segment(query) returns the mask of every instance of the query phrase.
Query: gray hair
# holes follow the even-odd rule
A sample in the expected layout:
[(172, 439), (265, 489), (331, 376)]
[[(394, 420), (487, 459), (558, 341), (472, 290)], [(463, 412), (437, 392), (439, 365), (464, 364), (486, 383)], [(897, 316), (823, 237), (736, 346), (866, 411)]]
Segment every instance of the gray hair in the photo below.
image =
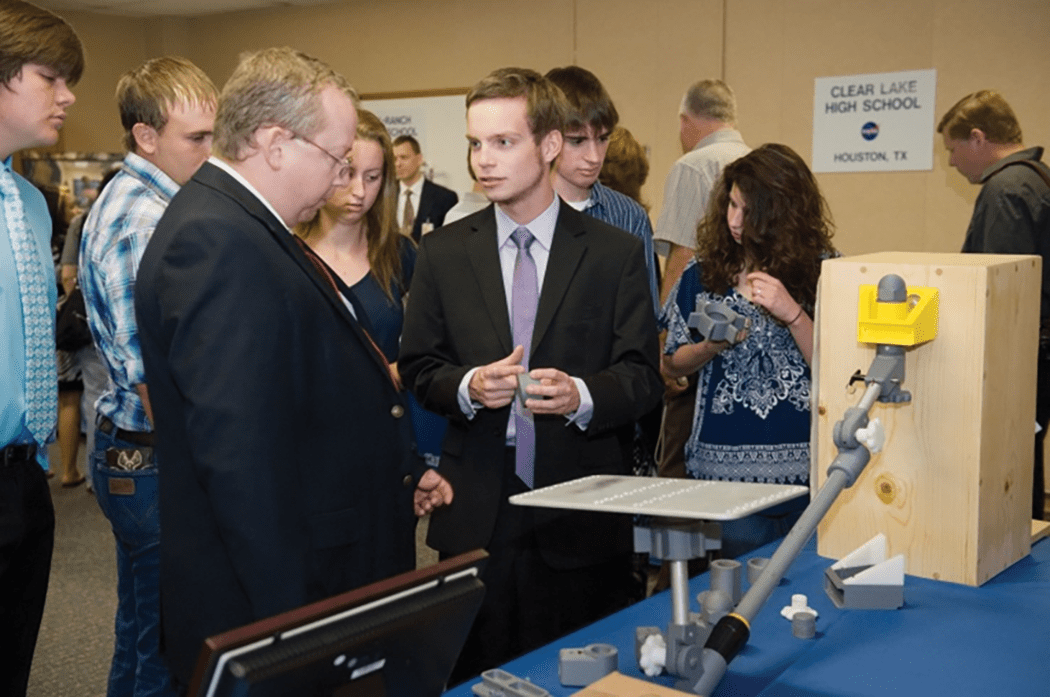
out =
[(683, 98), (679, 113), (694, 116), (712, 118), (733, 125), (736, 121), (736, 100), (732, 89), (722, 80), (714, 79), (700, 80), (690, 87)]
[(213, 147), (220, 156), (235, 161), (242, 160), (257, 128), (278, 125), (306, 138), (312, 136), (325, 127), (319, 94), (328, 87), (335, 87), (349, 96), (357, 107), (359, 103), (358, 95), (346, 79), (323, 62), (302, 52), (285, 47), (267, 49), (242, 55), (240, 62), (221, 93), (216, 114)]

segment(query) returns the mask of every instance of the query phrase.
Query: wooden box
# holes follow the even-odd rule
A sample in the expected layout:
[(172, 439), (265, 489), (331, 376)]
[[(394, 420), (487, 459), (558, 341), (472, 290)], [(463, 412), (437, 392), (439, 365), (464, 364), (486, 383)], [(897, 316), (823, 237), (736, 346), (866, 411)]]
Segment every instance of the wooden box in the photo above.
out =
[(888, 556), (905, 553), (907, 574), (978, 586), (1029, 553), (1032, 533), (1031, 498), (1041, 261), (1040, 257), (886, 252), (824, 261), (821, 278), (814, 372), (818, 403), (815, 414), (814, 481), (822, 485), (837, 451), (831, 438), (834, 425), (863, 395), (864, 383), (849, 384), (852, 375), (869, 371), (876, 347), (857, 341), (859, 286), (877, 283), (885, 274), (899, 274), (909, 287), (933, 287), (939, 290), (939, 324), (936, 339), (907, 349), (905, 378), (901, 386), (912, 394), (911, 403), (875, 405), (868, 416), (881, 418), (887, 438), (884, 450), (874, 455), (857, 482), (842, 494), (818, 528), (818, 554), (838, 560), (882, 531), (888, 538)]

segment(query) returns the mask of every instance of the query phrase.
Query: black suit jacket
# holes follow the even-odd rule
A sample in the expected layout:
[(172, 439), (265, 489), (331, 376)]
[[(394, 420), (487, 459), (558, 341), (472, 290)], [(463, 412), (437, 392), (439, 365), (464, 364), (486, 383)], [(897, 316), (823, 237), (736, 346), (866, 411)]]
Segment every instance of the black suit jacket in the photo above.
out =
[[(529, 368), (553, 367), (584, 380), (594, 400), (594, 415), (585, 433), (560, 415), (536, 417), (535, 484), (537, 488), (593, 474), (629, 474), (634, 423), (659, 402), (664, 388), (658, 371), (658, 340), (642, 247), (640, 240), (562, 203), (539, 301)], [(428, 543), (440, 551), (452, 554), (489, 545), (499, 502), (509, 406), (495, 410), (483, 408), (469, 421), (458, 407), (457, 390), (467, 370), (505, 357), (514, 349), (497, 247), (494, 210), (491, 206), (423, 238), (408, 302), (399, 366), (404, 381), (426, 407), (450, 418), (439, 470), (455, 487), (454, 502), (431, 515)], [(570, 513), (538, 509), (537, 536), (546, 562), (557, 568), (579, 568), (631, 549), (630, 516)]]
[(413, 480), (421, 473), (421, 461), (414, 455), (407, 405), (379, 357), (340, 298), (307, 259), (287, 229), (251, 193), (221, 169), (206, 163), (172, 200), (145, 251), (137, 278), (136, 305), (143, 357), (156, 424), (156, 449), (160, 471), (162, 646), (177, 679), (188, 684), (203, 640), (207, 636), (414, 568)]
[(446, 213), (458, 202), (458, 195), (452, 190), (424, 178), (422, 191), (420, 197), (419, 204), (416, 209), (412, 235), (413, 239), (417, 242), (421, 239), (422, 231), (422, 225), (426, 222), (430, 222), (435, 229), (443, 225)]

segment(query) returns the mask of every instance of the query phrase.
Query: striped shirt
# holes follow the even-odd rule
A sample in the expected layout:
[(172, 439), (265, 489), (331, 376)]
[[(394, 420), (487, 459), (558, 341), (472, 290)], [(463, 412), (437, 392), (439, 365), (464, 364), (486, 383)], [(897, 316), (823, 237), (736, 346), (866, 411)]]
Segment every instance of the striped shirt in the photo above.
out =
[(654, 304), (654, 311), (658, 313), (660, 309), (657, 276), (653, 244), (653, 232), (649, 218), (644, 208), (631, 198), (607, 187), (596, 181), (591, 189), (590, 204), (584, 212), (600, 220), (623, 230), (642, 240), (644, 247), (645, 260), (649, 278), (650, 291)]
[(131, 431), (146, 432), (153, 430), (135, 386), (146, 382), (134, 310), (135, 280), (141, 258), (157, 224), (179, 185), (154, 165), (132, 152), (126, 156), (120, 171), (104, 189), (90, 211), (84, 225), (79, 258), (78, 280), (84, 296), (90, 330), (110, 377), (108, 388), (96, 404), (98, 413), (110, 419), (120, 428)]

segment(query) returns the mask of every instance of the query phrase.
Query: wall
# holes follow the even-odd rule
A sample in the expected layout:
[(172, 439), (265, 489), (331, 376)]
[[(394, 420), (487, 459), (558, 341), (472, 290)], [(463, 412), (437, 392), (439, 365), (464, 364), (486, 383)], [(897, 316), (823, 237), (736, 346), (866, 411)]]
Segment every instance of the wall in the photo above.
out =
[[(698, 77), (722, 74), (723, 1), (717, 0), (541, 0), (525, 3), (502, 0), (347, 0), (329, 5), (222, 14), (190, 19), (132, 19), (85, 13), (67, 13), (88, 48), (88, 70), (77, 91), (78, 103), (71, 111), (61, 150), (120, 150), (120, 128), (111, 96), (119, 75), (149, 57), (175, 52), (197, 62), (220, 87), (234, 68), (241, 51), (285, 44), (313, 53), (344, 73), (361, 93), (469, 87), (495, 67), (523, 65), (544, 72), (553, 67), (577, 63), (590, 67), (603, 79), (617, 103), (623, 124), (651, 149), (652, 165), (647, 194), (650, 203), (659, 204), (664, 174), (680, 153), (677, 137), (677, 111), (683, 90)], [(448, 137), (463, 139), (461, 131)]]
[[(196, 61), (221, 87), (242, 50), (290, 44), (319, 56), (345, 74), (362, 93), (468, 87), (495, 67), (518, 64), (542, 71), (576, 62), (597, 72), (613, 96), (624, 124), (651, 150), (651, 175), (643, 193), (659, 214), (664, 176), (678, 154), (677, 111), (684, 88), (701, 77), (724, 77), (738, 93), (741, 131), (752, 146), (773, 140), (791, 145), (807, 159), (811, 153), (813, 81), (818, 77), (931, 68), (937, 69), (937, 118), (963, 95), (988, 86), (1003, 91), (1017, 112), (1028, 144), (1050, 144), (1050, 65), (1045, 37), (1050, 36), (1050, 4), (1044, 0), (884, 0), (876, 5), (856, 0), (641, 0), (345, 0), (328, 5), (223, 14), (190, 19), (130, 19), (86, 13), (67, 14), (88, 47), (88, 67), (58, 149), (119, 152), (121, 132), (112, 95), (119, 75), (149, 57), (175, 52)], [(847, 255), (885, 250), (958, 251), (978, 190), (949, 167), (939, 137), (934, 138), (934, 169), (930, 172), (818, 174), (838, 226), (836, 244)]]
[(120, 152), (123, 132), (114, 98), (116, 83), (123, 73), (155, 54), (147, 51), (147, 43), (142, 20), (89, 13), (64, 13), (65, 17), (77, 31), (84, 45), (86, 56), (86, 67), (81, 80), (73, 89), (77, 100), (70, 110), (56, 150), (84, 152)]
[[(699, 77), (724, 76), (738, 94), (741, 130), (749, 143), (784, 141), (808, 158), (811, 150), (813, 79), (824, 76), (937, 68), (937, 116), (964, 94), (987, 86), (1002, 90), (1019, 114), (1029, 144), (1050, 143), (1050, 97), (1045, 36), (1050, 35), (1050, 4), (1042, 0), (886, 0), (874, 11), (860, 0), (538, 0), (528, 3), (504, 0), (346, 0), (329, 5), (222, 14), (190, 19), (131, 19), (84, 13), (67, 15), (86, 42), (89, 64), (59, 148), (79, 151), (120, 150), (120, 129), (111, 92), (119, 75), (148, 57), (175, 52), (196, 61), (221, 87), (243, 50), (289, 44), (317, 55), (348, 76), (363, 93), (467, 87), (496, 66), (525, 65), (541, 71), (575, 62), (595, 70), (616, 100), (623, 122), (651, 151), (651, 176), (644, 192), (656, 216), (662, 203), (662, 179), (679, 152), (676, 113), (684, 87)], [(838, 224), (837, 244), (847, 254), (882, 250), (953, 251), (959, 247), (977, 190), (951, 169), (937, 137), (932, 172), (820, 174), (819, 179)]]
[[(189, 56), (220, 82), (233, 70), (239, 50), (289, 44), (317, 55), (345, 74), (361, 93), (409, 91), (443, 88), (468, 88), (493, 69), (517, 64), (541, 71), (575, 63), (589, 67), (601, 77), (616, 102), (624, 125), (652, 150), (652, 172), (648, 196), (655, 203), (665, 173), (680, 153), (677, 137), (677, 111), (683, 91), (698, 76), (721, 75), (722, 0), (537, 0), (527, 3), (503, 0), (397, 0), (382, 2), (355, 0), (327, 6), (244, 13), (195, 20), (193, 30), (195, 51)], [(448, 135), (460, 141), (463, 131)]]
[[(995, 88), (1005, 94), (1024, 128), (1026, 144), (1050, 144), (1050, 94), (1046, 89), (1050, 64), (1045, 38), (1050, 32), (1050, 4), (1042, 0), (932, 0), (920, 3), (907, 0), (885, 0), (874, 6), (852, 0), (727, 0), (725, 79), (734, 87), (739, 101), (741, 129), (750, 145), (777, 140), (791, 145), (808, 161), (812, 148), (813, 80), (817, 77), (935, 68), (937, 72), (936, 122), (958, 99), (980, 88)], [(818, 179), (838, 225), (837, 244), (844, 253), (852, 254), (886, 250), (955, 252), (959, 249), (978, 189), (949, 167), (940, 137), (935, 135), (933, 172), (819, 174)]]

